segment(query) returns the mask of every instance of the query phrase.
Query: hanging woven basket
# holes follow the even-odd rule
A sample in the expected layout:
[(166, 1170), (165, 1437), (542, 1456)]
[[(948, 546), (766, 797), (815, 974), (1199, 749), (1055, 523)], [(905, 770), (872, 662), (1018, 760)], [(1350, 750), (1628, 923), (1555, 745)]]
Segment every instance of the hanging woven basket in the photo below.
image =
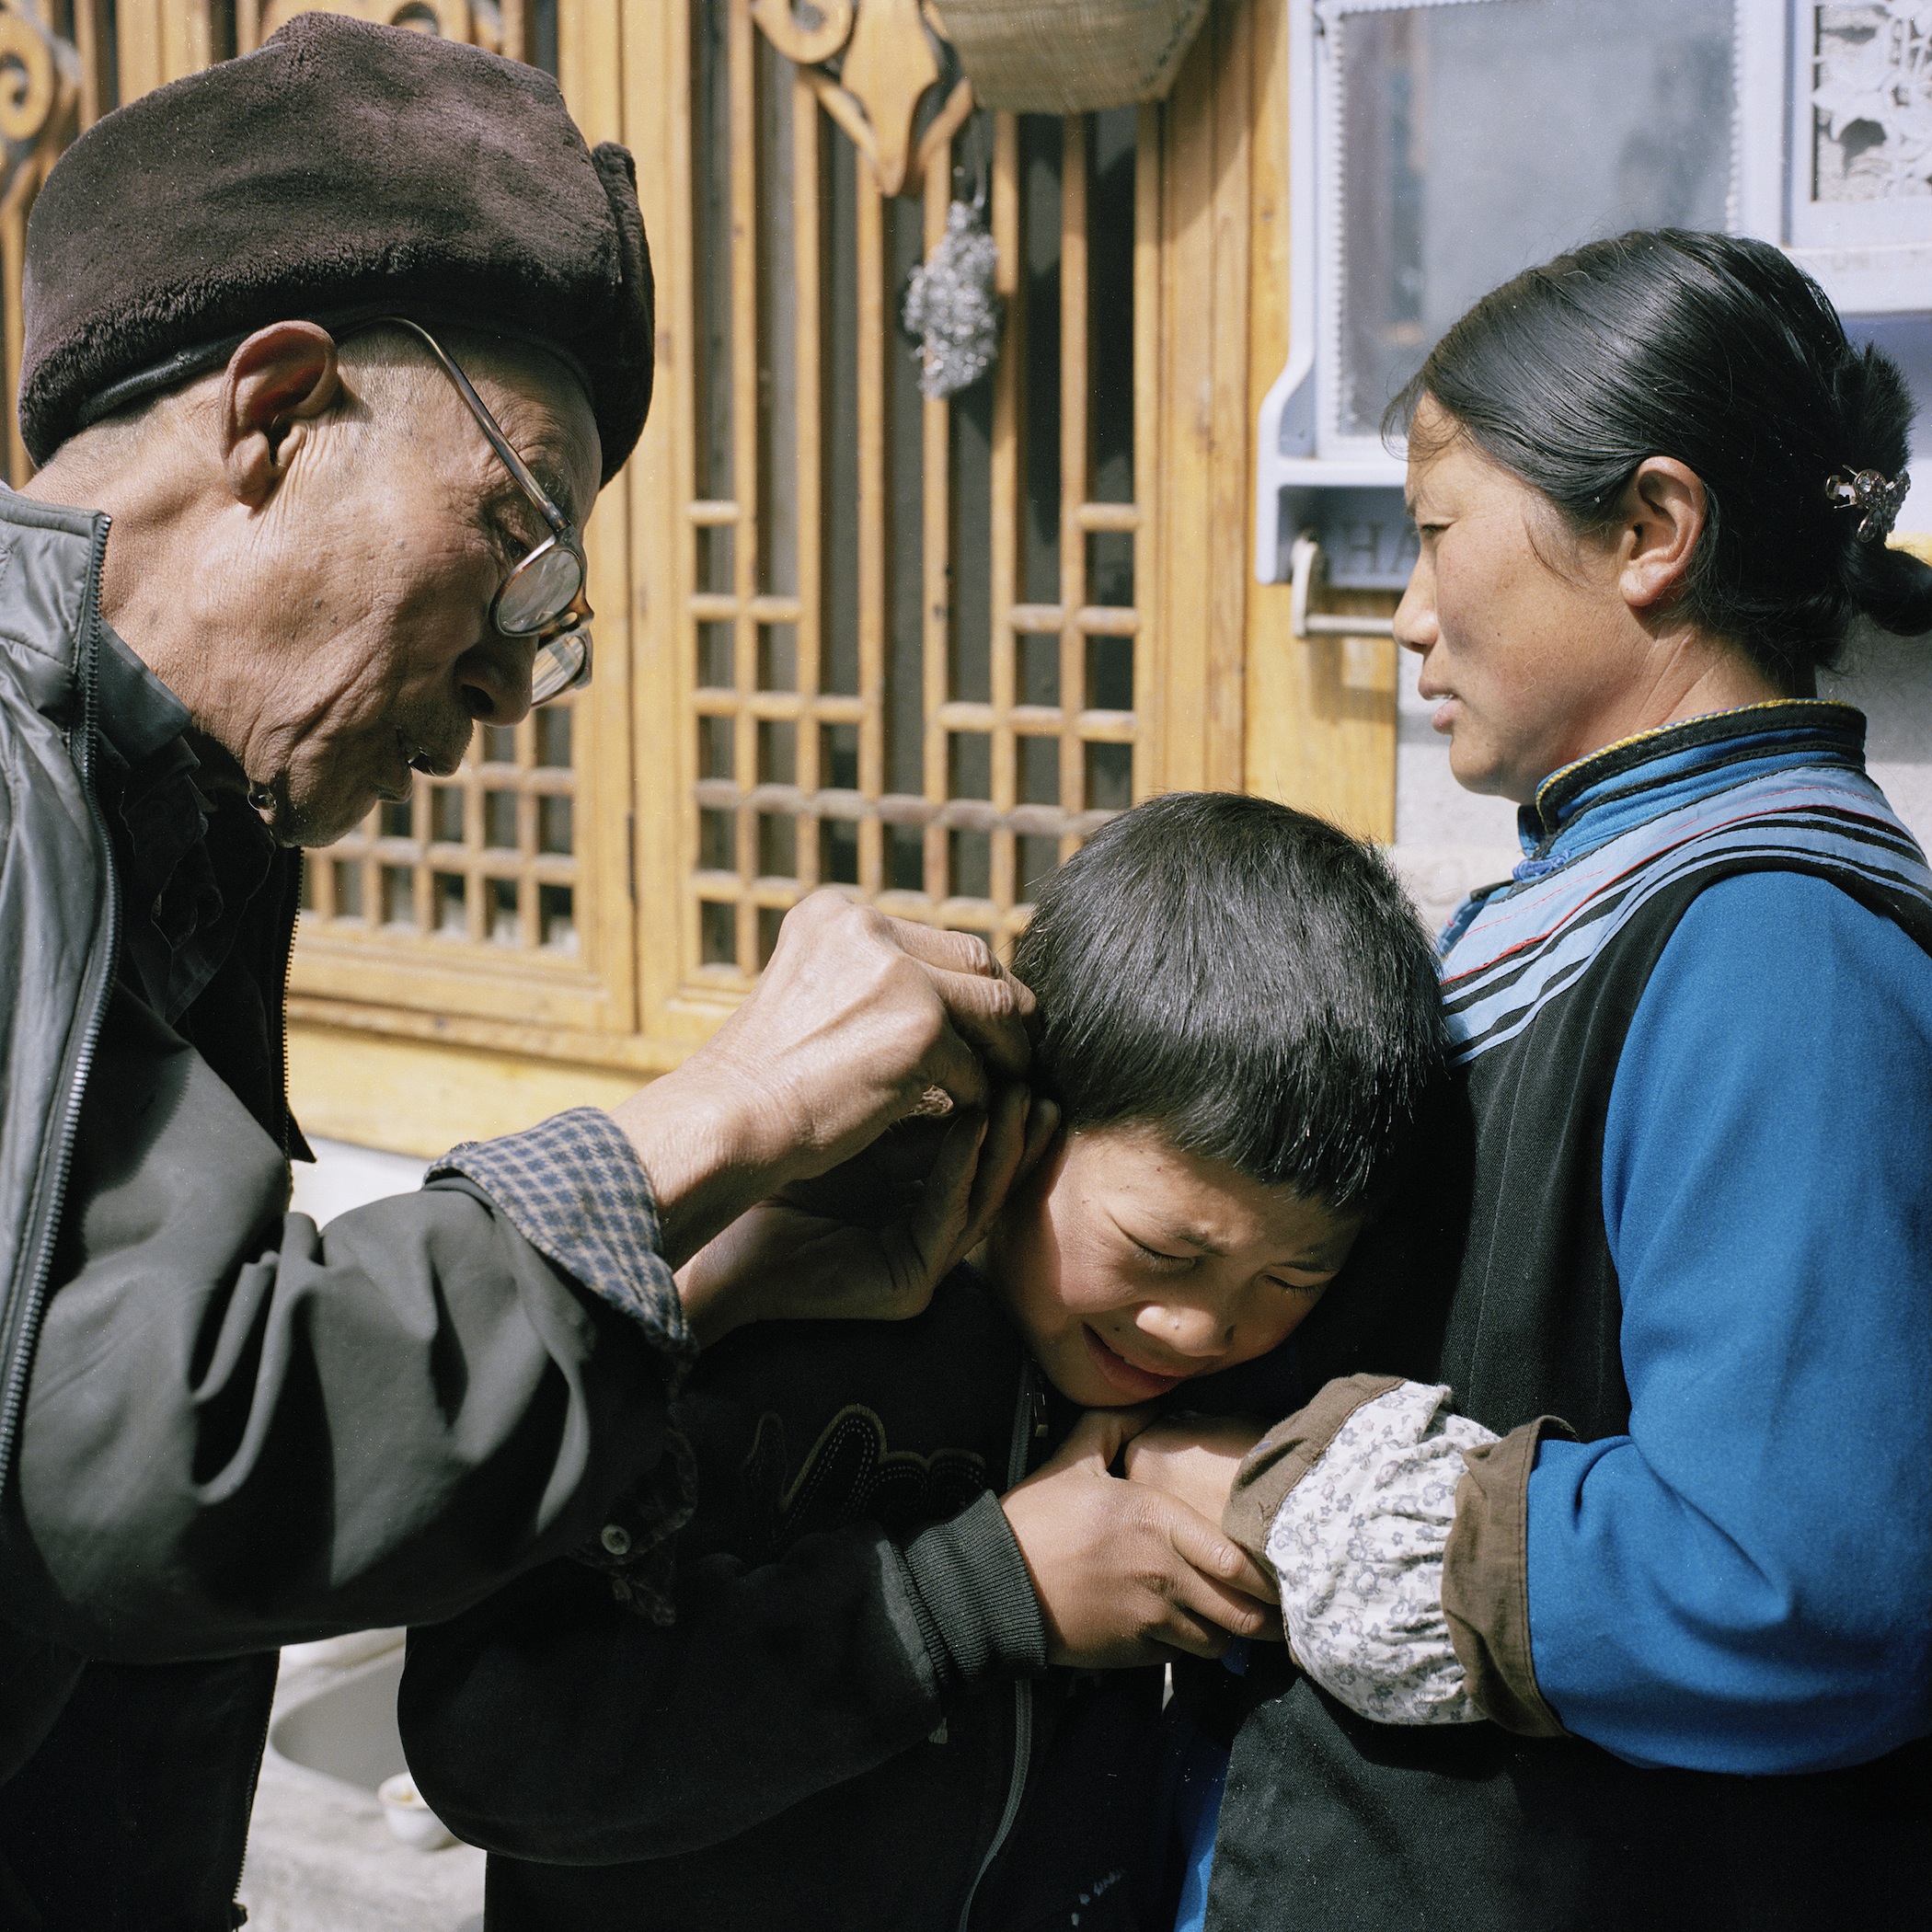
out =
[(973, 86), (974, 100), (989, 109), (1062, 114), (1091, 111), (1165, 98), (1207, 10), (1209, 0), (929, 0)]

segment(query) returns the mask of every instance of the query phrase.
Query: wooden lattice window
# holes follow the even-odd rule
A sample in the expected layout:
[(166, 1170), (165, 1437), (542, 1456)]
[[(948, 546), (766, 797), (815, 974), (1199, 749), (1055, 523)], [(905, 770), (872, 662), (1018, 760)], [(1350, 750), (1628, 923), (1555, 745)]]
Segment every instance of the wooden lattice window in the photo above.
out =
[(351, 926), (396, 935), (540, 951), (572, 959), (579, 951), (570, 702), (562, 701), (537, 712), (519, 728), (483, 726), (462, 769), (451, 781), (419, 780), (411, 799), (380, 806), (358, 831), (312, 859), (306, 872), (305, 910), (332, 926)]
[[(305, 4), (432, 29), (533, 60), (555, 74), (586, 138), (630, 146), (659, 286), (657, 400), (636, 457), (602, 494), (586, 532), (599, 674), (563, 711), (477, 741), (465, 768), (315, 855), (292, 986), (292, 1081), (312, 1131), (426, 1152), (588, 1099), (613, 1101), (704, 1039), (751, 981), (787, 905), (825, 881), (913, 916), (1011, 939), (1037, 880), (1108, 812), (1165, 787), (1254, 783), (1372, 828), (1386, 824), (1393, 735), (1386, 696), (1342, 685), (1328, 655), (1288, 640), (1285, 593), (1249, 596), (1252, 422), (1287, 350), (1273, 291), (1286, 284), (1278, 7), (1217, 0), (1166, 103), (1069, 121), (977, 117), (932, 8), (903, 0), (0, 0), (74, 41), (76, 95), (11, 174), (1, 256), (10, 355), (19, 352), (19, 236), (35, 183), (73, 125), (263, 36)], [(992, 378), (948, 402), (925, 402), (898, 322), (904, 274), (941, 233), (955, 161), (967, 194), (983, 174), (1007, 315)]]
[[(742, 984), (767, 958), (785, 909), (819, 884), (850, 887), (901, 915), (984, 934), (1004, 950), (1027, 917), (1029, 891), (1098, 823), (1155, 787), (1148, 744), (1146, 569), (1158, 171), (1154, 116), (1131, 109), (1066, 120), (988, 115), (926, 135), (925, 177), (899, 198), (880, 194), (872, 164), (822, 104), (824, 85), (784, 58), (755, 29), (747, 0), (694, 0), (690, 35), (691, 381), (682, 390), (688, 534), (680, 692), (687, 775), (683, 851), (686, 972), (720, 990)], [(993, 374), (947, 401), (921, 397), (914, 355), (898, 325), (905, 277), (943, 235), (949, 197), (986, 186), (1006, 320)]]
[(354, 833), (308, 859), (294, 986), (305, 995), (365, 1000), (374, 987), (387, 1002), (435, 1011), (581, 1028), (609, 1027), (629, 995), (626, 814), (595, 812), (593, 799), (621, 791), (624, 775), (592, 755), (601, 713), (608, 734), (627, 694), (592, 688), (536, 711), (514, 728), (479, 726), (460, 771), (450, 780), (419, 778), (408, 800), (380, 805)]

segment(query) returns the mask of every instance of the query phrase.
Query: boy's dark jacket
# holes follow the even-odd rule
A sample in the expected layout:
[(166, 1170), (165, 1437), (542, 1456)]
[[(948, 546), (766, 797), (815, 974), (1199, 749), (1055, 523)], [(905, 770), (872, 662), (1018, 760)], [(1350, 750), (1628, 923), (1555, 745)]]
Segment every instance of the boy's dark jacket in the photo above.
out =
[[(960, 1270), (916, 1320), (896, 1324), (792, 1323), (742, 1330), (702, 1358), (680, 1407), (697, 1462), (698, 1515), (679, 1540), (674, 1622), (665, 1627), (616, 1602), (607, 1578), (573, 1561), (549, 1564), (454, 1622), (412, 1633), (399, 1709), (409, 1764), (431, 1805), (464, 1837), (491, 1849), (491, 1932), (549, 1926), (913, 1932), (1071, 1926), (1096, 1932), (1172, 1923), (1160, 1826), (1160, 1673), (1048, 1671), (1039, 1605), (995, 1496), (1042, 1458), (1072, 1410), (1052, 1398), (977, 1275)], [(1186, 1406), (1266, 1409), (1291, 1392), (1292, 1363), (1279, 1359), (1188, 1390)], [(1023, 1754), (1025, 1800), (1009, 1819)]]

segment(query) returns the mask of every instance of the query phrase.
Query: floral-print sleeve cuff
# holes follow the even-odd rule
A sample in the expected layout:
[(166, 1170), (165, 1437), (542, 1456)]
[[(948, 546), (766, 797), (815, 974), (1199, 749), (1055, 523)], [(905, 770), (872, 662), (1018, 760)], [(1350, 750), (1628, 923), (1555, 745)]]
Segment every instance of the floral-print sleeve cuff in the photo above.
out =
[(672, 1271), (661, 1251), (661, 1234), (650, 1183), (630, 1141), (602, 1109), (584, 1107), (562, 1112), (521, 1133), (459, 1144), (430, 1168), (426, 1180), (461, 1176), (487, 1193), (532, 1247), (593, 1294), (642, 1327), (659, 1348), (683, 1361), (696, 1353)]
[(1519, 1731), (1560, 1731), (1535, 1689), (1527, 1646), (1526, 1592), (1507, 1512), (1514, 1487), (1526, 1487), (1527, 1463), (1515, 1443), (1452, 1411), (1448, 1387), (1357, 1375), (1328, 1385), (1310, 1405), (1267, 1435), (1242, 1465), (1225, 1521), (1229, 1533), (1269, 1562), (1280, 1583), (1285, 1628), (1295, 1659), (1306, 1674), (1351, 1709), (1377, 1722), (1408, 1725), (1462, 1723), (1490, 1717)]

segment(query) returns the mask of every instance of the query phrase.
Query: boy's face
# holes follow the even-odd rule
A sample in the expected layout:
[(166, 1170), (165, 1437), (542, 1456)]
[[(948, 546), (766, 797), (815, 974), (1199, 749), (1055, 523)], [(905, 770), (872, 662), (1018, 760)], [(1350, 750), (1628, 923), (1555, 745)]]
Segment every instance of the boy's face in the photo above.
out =
[(1004, 1208), (989, 1241), (993, 1272), (1015, 1321), (1041, 1367), (1064, 1395), (1086, 1407), (1124, 1406), (1150, 1399), (1185, 1381), (1259, 1357), (1276, 1347), (1301, 1323), (1346, 1258), (1362, 1221), (1281, 1187), (1268, 1187), (1223, 1164), (1179, 1151), (1151, 1127), (1128, 1125), (1068, 1133)]

